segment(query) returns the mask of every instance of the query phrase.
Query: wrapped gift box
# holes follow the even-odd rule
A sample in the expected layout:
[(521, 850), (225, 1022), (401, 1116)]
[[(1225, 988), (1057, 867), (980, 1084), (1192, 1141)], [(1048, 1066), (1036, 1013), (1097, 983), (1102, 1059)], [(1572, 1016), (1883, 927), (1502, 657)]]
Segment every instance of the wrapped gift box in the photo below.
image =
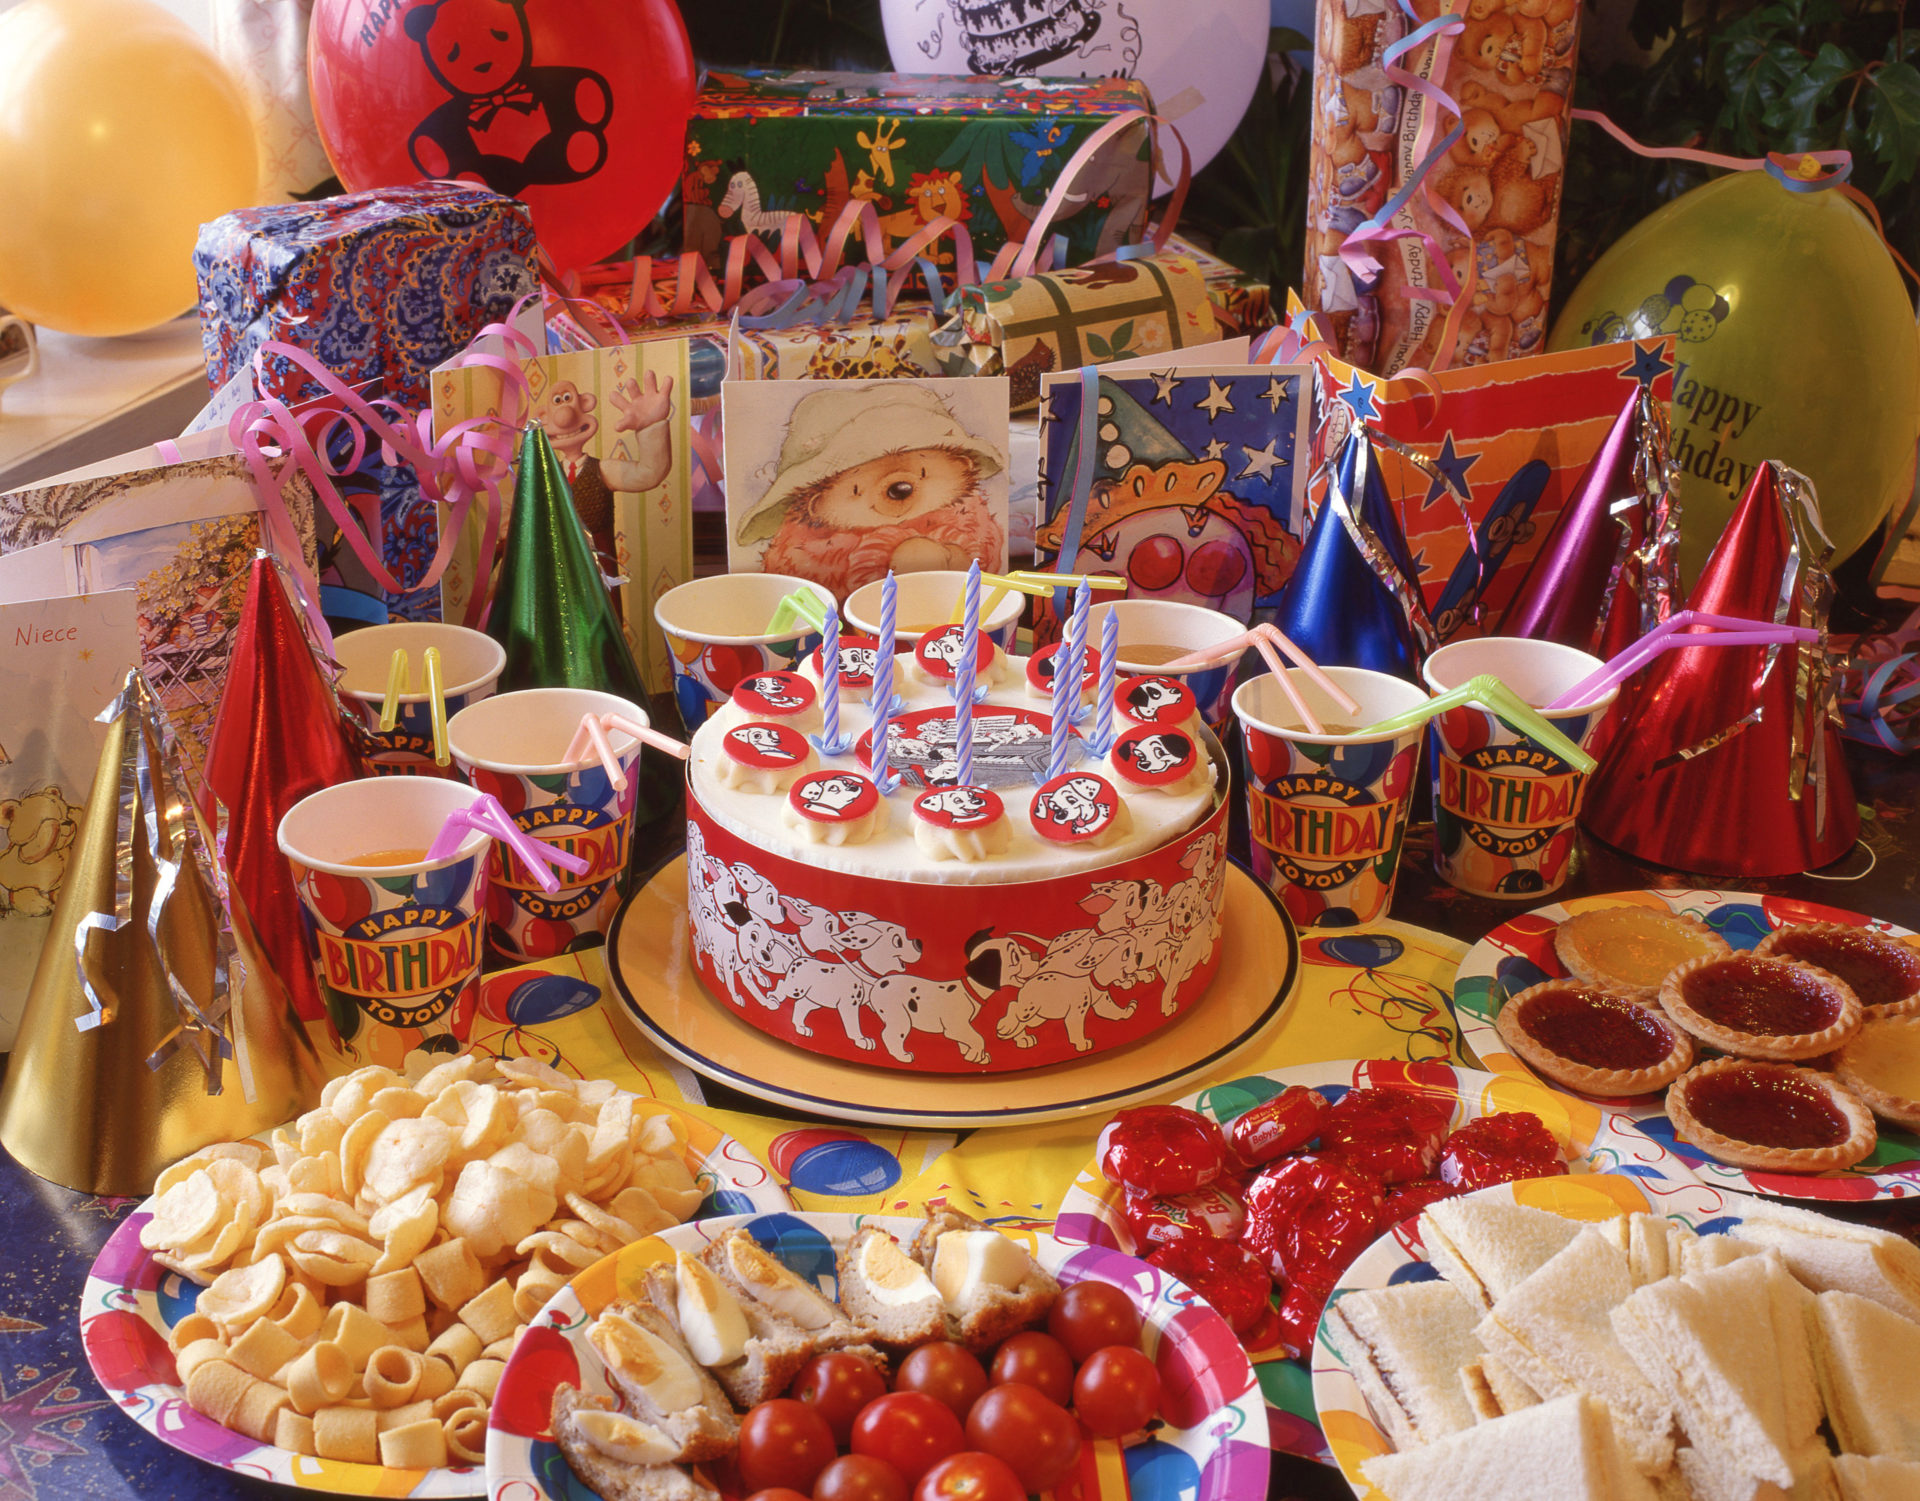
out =
[[(350, 386), (377, 383), (377, 394), (413, 410), (429, 403), (431, 371), (460, 353), (485, 324), (506, 319), (518, 299), (536, 288), (532, 221), (523, 203), (479, 187), (438, 182), (234, 211), (202, 227), (194, 255), (210, 388), (218, 393), (236, 376), (246, 375), (260, 346), (274, 340), (300, 348)], [(438, 590), (417, 588), (438, 545), (434, 509), (407, 468), (385, 465), (376, 449), (342, 487), (378, 499), (383, 560), (404, 589), (384, 596), (365, 578), (323, 576), (323, 581), (369, 599), (364, 614), (438, 618)], [(293, 404), (323, 394), (320, 385), (286, 357), (267, 355), (258, 394)]]
[[(1029, 223), (1083, 142), (1116, 114), (1152, 107), (1144, 85), (1129, 79), (988, 78), (754, 70), (710, 73), (688, 126), (682, 184), (684, 248), (717, 259), (728, 236), (751, 231), (776, 239), (787, 214), (799, 211), (824, 232), (852, 198), (872, 202), (889, 249), (938, 214), (962, 219), (983, 262), (1008, 240), (1024, 241)], [(1150, 187), (1150, 125), (1145, 119), (1109, 140), (1079, 174), (1054, 223), (1075, 263), (1137, 241), (1144, 230)], [(934, 255), (943, 270), (952, 266), (951, 243), (943, 240)]]

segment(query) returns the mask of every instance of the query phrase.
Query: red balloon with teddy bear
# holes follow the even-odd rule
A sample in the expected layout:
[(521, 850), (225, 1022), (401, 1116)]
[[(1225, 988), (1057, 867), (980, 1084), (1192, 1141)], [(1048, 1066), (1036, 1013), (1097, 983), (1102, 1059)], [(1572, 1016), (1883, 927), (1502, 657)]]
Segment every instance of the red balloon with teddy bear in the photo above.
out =
[(694, 95), (694, 63), (679, 11), (669, 0), (316, 0), (310, 37), (309, 74), (316, 121), (331, 161), (349, 192), (439, 178), (483, 184), (529, 204), (539, 241), (561, 268), (579, 265), (617, 249), (652, 217), (673, 185)]

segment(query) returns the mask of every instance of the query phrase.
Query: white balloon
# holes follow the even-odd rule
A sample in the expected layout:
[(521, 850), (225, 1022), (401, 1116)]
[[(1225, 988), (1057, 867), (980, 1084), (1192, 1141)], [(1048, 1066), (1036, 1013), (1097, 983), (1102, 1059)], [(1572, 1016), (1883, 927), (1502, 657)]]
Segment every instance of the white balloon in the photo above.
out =
[[(1197, 170), (1220, 150), (1242, 118), (1266, 62), (1271, 0), (881, 0), (882, 17), (893, 65), (900, 72), (926, 74), (994, 73), (1063, 77), (1129, 76), (1146, 83), (1157, 112), (1174, 122)], [(1168, 143), (1164, 165), (1177, 173), (1178, 151)], [(1156, 191), (1166, 191), (1172, 184), (1162, 177)]]

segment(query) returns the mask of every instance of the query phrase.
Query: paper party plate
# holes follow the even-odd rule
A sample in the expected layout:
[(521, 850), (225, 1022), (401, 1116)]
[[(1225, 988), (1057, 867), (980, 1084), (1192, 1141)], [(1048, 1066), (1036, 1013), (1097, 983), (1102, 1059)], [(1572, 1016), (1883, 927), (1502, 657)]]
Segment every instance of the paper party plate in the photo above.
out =
[[(1244, 1501), (1266, 1495), (1269, 1464), (1259, 1390), (1243, 1350), (1224, 1321), (1176, 1280), (1128, 1256), (1100, 1247), (1070, 1247), (1043, 1233), (1006, 1226), (1064, 1284), (1095, 1278), (1124, 1288), (1142, 1313), (1143, 1347), (1154, 1358), (1163, 1382), (1162, 1425), (1144, 1442), (1123, 1449), (1111, 1439), (1084, 1442), (1078, 1477), (1081, 1501)], [(782, 1213), (689, 1223), (626, 1247), (588, 1269), (555, 1295), (523, 1336), (499, 1383), (487, 1438), (487, 1495), (494, 1501), (583, 1501), (590, 1493), (575, 1478), (550, 1433), (551, 1402), (556, 1387), (571, 1383), (597, 1395), (611, 1391), (585, 1333), (593, 1318), (612, 1303), (635, 1296), (644, 1270), (682, 1250), (694, 1254), (738, 1224), (789, 1267), (833, 1295), (835, 1253), (861, 1226), (876, 1225), (909, 1242), (923, 1222), (913, 1219), (822, 1213)]]
[[(1785, 897), (1721, 890), (1644, 890), (1583, 897), (1540, 907), (1497, 926), (1469, 950), (1457, 971), (1452, 1001), (1464, 1043), (1486, 1068), (1503, 1075), (1538, 1078), (1521, 1059), (1511, 1054), (1494, 1021), (1508, 997), (1566, 971), (1553, 950), (1553, 936), (1558, 924), (1576, 913), (1610, 906), (1635, 905), (1689, 915), (1707, 924), (1737, 951), (1751, 949), (1775, 928), (1820, 921), (1868, 927), (1920, 946), (1920, 938), (1901, 927), (1846, 910)], [(1683, 1160), (1702, 1181), (1733, 1189), (1795, 1199), (1860, 1201), (1920, 1196), (1920, 1136), (1880, 1121), (1875, 1152), (1853, 1168), (1825, 1174), (1766, 1173), (1722, 1165), (1675, 1138), (1660, 1095), (1605, 1102), (1602, 1108), (1625, 1116)]]
[[(1449, 1102), (1455, 1127), (1483, 1115), (1524, 1110), (1538, 1116), (1570, 1155), (1572, 1174), (1618, 1173), (1687, 1179), (1687, 1168), (1660, 1143), (1644, 1135), (1619, 1112), (1550, 1089), (1531, 1080), (1491, 1074), (1439, 1062), (1411, 1063), (1387, 1060), (1352, 1060), (1295, 1067), (1226, 1081), (1177, 1102), (1227, 1125), (1253, 1106), (1294, 1085), (1308, 1085), (1334, 1101), (1351, 1088), (1402, 1088)], [(1274, 1450), (1331, 1464), (1333, 1460), (1315, 1416), (1307, 1366), (1274, 1349), (1252, 1352), (1256, 1371), (1269, 1408), (1270, 1444)], [(1105, 1179), (1096, 1162), (1084, 1167), (1062, 1202), (1054, 1232), (1064, 1240), (1134, 1251), (1133, 1238), (1120, 1209), (1121, 1188)]]
[[(317, 1459), (259, 1443), (204, 1416), (187, 1404), (167, 1339), (172, 1327), (193, 1310), (201, 1290), (195, 1283), (157, 1264), (138, 1238), (151, 1217), (151, 1198), (129, 1215), (103, 1247), (84, 1285), (79, 1322), (87, 1358), (106, 1394), (142, 1428), (178, 1451), (234, 1473), (313, 1491), (355, 1496), (464, 1497), (485, 1495), (482, 1470), (477, 1466), (413, 1470)], [(688, 1132), (687, 1163), (706, 1195), (697, 1215), (777, 1211), (791, 1205), (772, 1173), (739, 1142), (691, 1114), (674, 1110)]]
[[(1496, 1185), (1467, 1197), (1523, 1205), (1583, 1221), (1604, 1221), (1623, 1213), (1654, 1213), (1683, 1222), (1700, 1234), (1722, 1233), (1741, 1221), (1741, 1197), (1693, 1180), (1607, 1174), (1563, 1177)], [(1393, 1444), (1373, 1419), (1361, 1391), (1326, 1335), (1324, 1314), (1313, 1353), (1312, 1394), (1319, 1420), (1331, 1446), (1335, 1462), (1362, 1501), (1388, 1501), (1362, 1475), (1359, 1466), (1373, 1456), (1393, 1450)], [(1347, 1292), (1385, 1287), (1438, 1276), (1428, 1265), (1412, 1220), (1374, 1242), (1346, 1271), (1328, 1302), (1329, 1309)]]

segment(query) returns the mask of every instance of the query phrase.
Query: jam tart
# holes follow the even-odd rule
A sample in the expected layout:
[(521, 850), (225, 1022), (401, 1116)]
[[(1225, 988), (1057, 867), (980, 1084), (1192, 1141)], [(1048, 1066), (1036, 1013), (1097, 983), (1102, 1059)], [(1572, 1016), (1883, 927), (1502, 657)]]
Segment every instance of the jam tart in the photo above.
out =
[(1751, 952), (1807, 963), (1837, 976), (1855, 992), (1868, 1019), (1899, 1015), (1920, 1014), (1920, 950), (1896, 937), (1866, 927), (1835, 923), (1813, 923), (1784, 927), (1769, 934)]
[(1830, 1076), (1787, 1064), (1719, 1057), (1700, 1064), (1674, 1082), (1664, 1104), (1677, 1136), (1723, 1164), (1751, 1170), (1803, 1173), (1849, 1168), (1872, 1154), (1878, 1138), (1871, 1113), (1845, 1086)]
[(1692, 1065), (1695, 1052), (1688, 1034), (1657, 1010), (1624, 995), (1572, 980), (1558, 979), (1537, 984), (1508, 999), (1496, 1020), (1497, 1029), (1514, 1053), (1538, 1074), (1583, 1094), (1612, 1099), (1662, 1090)]
[(1640, 906), (1627, 905), (1586, 910), (1562, 921), (1554, 935), (1554, 951), (1571, 976), (1589, 985), (1637, 998), (1654, 998), (1667, 974), (1684, 963), (1704, 957), (1722, 956), (1732, 951), (1726, 940), (1695, 918)]
[(1781, 1061), (1810, 1059), (1836, 1050), (1857, 1032), (1863, 1020), (1859, 1000), (1844, 982), (1823, 970), (1791, 960), (1742, 953), (1692, 960), (1669, 973), (1660, 990), (1659, 1003), (1668, 1016), (1701, 1043), (1734, 1056)]
[(1836, 1074), (1878, 1117), (1920, 1131), (1920, 1014), (1869, 1018), (1851, 1041), (1842, 1048), (1836, 1061)]

